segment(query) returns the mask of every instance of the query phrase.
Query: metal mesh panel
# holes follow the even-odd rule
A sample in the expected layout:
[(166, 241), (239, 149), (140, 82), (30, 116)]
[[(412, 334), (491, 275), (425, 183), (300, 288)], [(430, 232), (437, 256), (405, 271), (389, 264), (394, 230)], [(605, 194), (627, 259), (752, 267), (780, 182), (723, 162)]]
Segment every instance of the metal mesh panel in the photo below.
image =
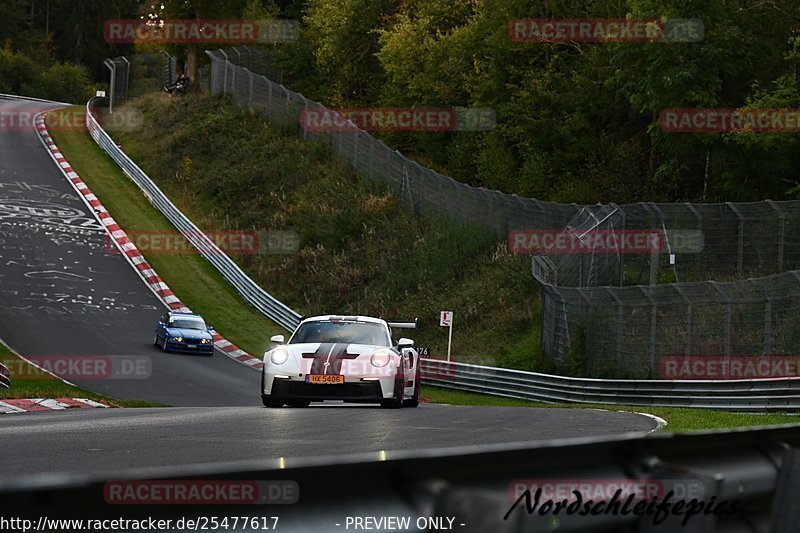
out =
[(773, 276), (725, 283), (709, 282), (628, 287), (559, 287), (548, 285), (544, 291), (543, 348), (558, 364), (563, 364), (572, 356), (578, 357), (585, 371), (590, 375), (608, 377), (659, 378), (659, 361), (665, 356), (716, 356), (729, 358), (763, 355), (795, 355), (800, 344), (800, 323), (796, 320), (800, 311), (800, 274), (793, 271)]
[[(566, 254), (548, 250), (533, 258), (531, 270), (543, 285), (542, 348), (555, 364), (596, 376), (656, 378), (661, 357), (703, 355), (730, 357), (764, 354), (793, 354), (800, 345), (800, 327), (796, 325), (800, 302), (800, 281), (794, 269), (800, 268), (800, 236), (791, 229), (800, 226), (800, 201), (702, 204), (679, 203), (671, 204), (646, 203), (586, 206), (545, 202), (466, 185), (422, 167), (363, 131), (303, 132), (307, 140), (327, 140), (334, 154), (362, 175), (381, 183), (421, 216), (444, 216), (468, 224), (489, 229), (504, 239), (511, 230), (560, 230), (628, 232), (660, 232), (661, 246), (646, 253), (599, 253), (583, 251)], [(207, 52), (211, 58), (210, 85), (212, 92), (228, 92), (238, 103), (262, 110), (278, 126), (299, 127), (301, 111), (326, 109), (264, 76), (270, 71), (268, 62), (261, 52), (243, 47), (234, 50)]]

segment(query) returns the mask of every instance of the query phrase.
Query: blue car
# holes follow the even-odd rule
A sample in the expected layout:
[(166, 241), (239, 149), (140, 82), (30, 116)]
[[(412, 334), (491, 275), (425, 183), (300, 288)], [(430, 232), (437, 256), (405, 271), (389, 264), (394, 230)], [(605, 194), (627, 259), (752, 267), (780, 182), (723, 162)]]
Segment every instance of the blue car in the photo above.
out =
[(195, 353), (209, 355), (213, 355), (214, 346), (210, 327), (206, 325), (201, 315), (171, 311), (164, 314), (159, 320), (156, 329), (153, 343), (164, 351), (169, 352)]

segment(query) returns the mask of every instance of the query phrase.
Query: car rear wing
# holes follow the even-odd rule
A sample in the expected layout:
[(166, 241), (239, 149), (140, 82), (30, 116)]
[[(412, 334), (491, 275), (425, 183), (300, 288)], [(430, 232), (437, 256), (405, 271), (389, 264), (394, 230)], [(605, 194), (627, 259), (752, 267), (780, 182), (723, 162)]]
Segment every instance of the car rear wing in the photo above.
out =
[(418, 318), (416, 318), (412, 321), (387, 321), (387, 323), (390, 328), (403, 329), (417, 329)]

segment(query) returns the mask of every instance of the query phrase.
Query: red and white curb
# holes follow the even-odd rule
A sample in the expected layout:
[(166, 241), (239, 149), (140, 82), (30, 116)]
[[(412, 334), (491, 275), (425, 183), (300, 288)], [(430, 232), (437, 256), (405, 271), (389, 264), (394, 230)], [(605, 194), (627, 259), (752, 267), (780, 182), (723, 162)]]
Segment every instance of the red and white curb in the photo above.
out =
[(110, 406), (93, 400), (80, 398), (58, 398), (54, 399), (8, 399), (0, 400), (0, 414), (8, 414), (26, 412), (58, 410), (77, 408), (109, 408)]
[[(62, 173), (94, 214), (98, 221), (105, 227), (113, 242), (143, 280), (154, 293), (168, 308), (185, 312), (191, 312), (169, 288), (159, 276), (123, 230), (114, 220), (99, 200), (71, 167), (53, 141), (46, 128), (45, 119), (47, 112), (36, 115), (35, 122), (38, 135)], [(215, 332), (213, 338), (215, 346), (229, 357), (241, 363), (256, 369), (263, 369), (263, 362), (259, 359), (239, 348)]]

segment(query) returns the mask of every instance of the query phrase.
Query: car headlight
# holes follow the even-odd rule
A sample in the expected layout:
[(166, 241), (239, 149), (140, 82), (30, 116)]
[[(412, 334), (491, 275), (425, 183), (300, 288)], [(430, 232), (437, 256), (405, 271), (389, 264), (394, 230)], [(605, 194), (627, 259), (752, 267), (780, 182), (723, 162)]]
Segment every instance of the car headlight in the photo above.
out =
[(289, 356), (288, 352), (285, 348), (279, 347), (273, 350), (270, 358), (273, 364), (277, 365), (281, 365), (287, 361)]
[(385, 367), (389, 363), (391, 359), (391, 352), (386, 349), (382, 349), (373, 353), (370, 360), (372, 365), (379, 368)]
[(201, 339), (201, 344), (206, 344), (210, 342), (208, 339)]
[(183, 340), (184, 339), (180, 336), (176, 336), (178, 337), (173, 337), (173, 340), (177, 342), (182, 342)]

